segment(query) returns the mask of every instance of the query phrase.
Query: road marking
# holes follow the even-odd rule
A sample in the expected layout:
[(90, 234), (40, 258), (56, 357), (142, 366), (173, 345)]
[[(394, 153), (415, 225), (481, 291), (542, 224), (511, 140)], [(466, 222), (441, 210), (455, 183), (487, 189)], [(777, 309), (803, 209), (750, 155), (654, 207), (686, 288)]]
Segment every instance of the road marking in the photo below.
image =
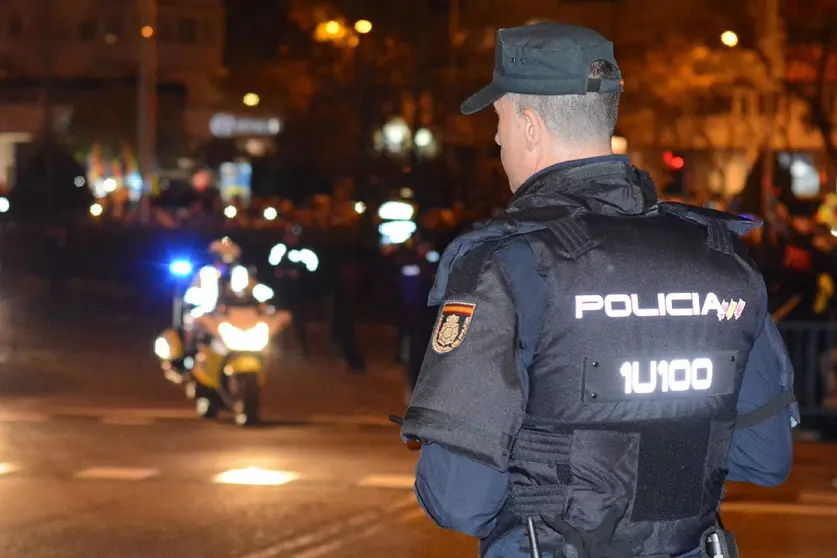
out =
[(39, 361), (44, 364), (54, 365), (58, 363), (58, 358), (52, 351), (32, 349), (28, 349), (23, 347), (5, 347), (0, 350), (0, 363), (23, 362), (35, 362)]
[(158, 469), (148, 468), (110, 467), (91, 467), (82, 470), (75, 473), (74, 477), (78, 479), (140, 481), (159, 475), (160, 471)]
[(138, 417), (112, 416), (106, 416), (101, 419), (102, 423), (107, 425), (124, 426), (144, 426), (154, 424), (154, 420), (150, 418)]
[(115, 417), (152, 420), (159, 419), (194, 419), (198, 418), (196, 414), (193, 410), (186, 408), (132, 408), (128, 407), (124, 408), (110, 407), (64, 407), (53, 410), (55, 415), (90, 418), (111, 417)]
[(359, 480), (355, 485), (360, 487), (383, 488), (406, 489), (413, 489), (415, 483), (415, 479), (414, 475), (369, 475)]
[(19, 469), (17, 466), (11, 463), (0, 463), (0, 476), (7, 475), (18, 471)]
[(797, 502), (812, 504), (818, 504), (837, 505), (837, 493), (833, 492), (800, 492), (797, 496)]
[(0, 422), (11, 423), (18, 423), (25, 422), (29, 423), (36, 422), (46, 422), (50, 417), (45, 414), (25, 412), (0, 412)]
[[(350, 544), (374, 537), (389, 527), (391, 522), (387, 522), (381, 521), (362, 530), (354, 532), (346, 537), (334, 540), (316, 547), (311, 548), (304, 552), (295, 555), (295, 558), (318, 558), (332, 554), (344, 548)], [(424, 511), (420, 508), (407, 511), (393, 520), (397, 523), (406, 523), (417, 520), (421, 518), (426, 518)]]
[[(406, 508), (417, 506), (414, 496), (410, 496), (380, 511), (369, 511), (354, 516), (347, 520), (339, 521), (316, 530), (298, 535), (280, 542), (270, 547), (239, 557), (240, 558), (273, 558), (285, 552), (293, 551), (319, 543), (305, 552), (312, 552), (317, 549), (331, 545), (329, 540), (339, 536), (345, 532), (353, 532), (371, 524), (375, 527), (386, 524), (380, 519)], [(295, 558), (302, 558), (305, 554), (294, 553)]]
[(830, 506), (812, 505), (788, 503), (733, 502), (722, 504), (721, 512), (764, 514), (773, 515), (794, 515), (826, 517), (837, 516), (837, 507)]

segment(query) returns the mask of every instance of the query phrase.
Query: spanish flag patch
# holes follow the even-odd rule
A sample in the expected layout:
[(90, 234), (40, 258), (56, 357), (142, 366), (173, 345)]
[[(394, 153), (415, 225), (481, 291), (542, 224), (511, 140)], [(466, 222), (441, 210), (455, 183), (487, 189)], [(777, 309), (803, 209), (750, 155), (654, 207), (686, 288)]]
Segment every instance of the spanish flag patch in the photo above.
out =
[(459, 302), (446, 302), (442, 307), (432, 339), (432, 346), (434, 351), (439, 354), (445, 354), (460, 346), (467, 333), (475, 308), (475, 304)]

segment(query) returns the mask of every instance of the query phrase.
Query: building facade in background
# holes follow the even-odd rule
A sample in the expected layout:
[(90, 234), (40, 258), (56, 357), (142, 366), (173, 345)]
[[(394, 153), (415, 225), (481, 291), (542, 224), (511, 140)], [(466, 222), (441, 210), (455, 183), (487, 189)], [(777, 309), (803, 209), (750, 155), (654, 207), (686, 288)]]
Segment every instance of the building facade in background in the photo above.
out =
[[(811, 98), (817, 78), (816, 68), (821, 47), (789, 43), (785, 13), (779, 0), (750, 0), (740, 3), (703, 0), (664, 2), (653, 0), (622, 0), (600, 1), (568, 0), (547, 3), (531, 0), (455, 0), (458, 9), (457, 98), (462, 98), (490, 79), (496, 29), (540, 21), (552, 21), (588, 26), (613, 39), (626, 82), (617, 133), (627, 138), (628, 150), (634, 163), (650, 171), (659, 185), (675, 195), (689, 191), (705, 196), (730, 197), (741, 191), (757, 158), (769, 146), (794, 176), (794, 189), (801, 195), (815, 195), (825, 167), (826, 144), (820, 129), (811, 125)], [(500, 166), (492, 146), (494, 117), (490, 114), (464, 118), (451, 115), (448, 124), (448, 142), (473, 145), (485, 180)], [(823, 97), (832, 122), (837, 102), (831, 87), (826, 86)], [(721, 41), (725, 31), (735, 32), (735, 41)], [(837, 82), (837, 72), (829, 72), (825, 82)]]
[(141, 41), (157, 41), (158, 143), (161, 149), (176, 149), (192, 140), (204, 139), (210, 135), (209, 120), (218, 101), (216, 83), (223, 70), (223, 49), (225, 37), (225, 16), (221, 0), (140, 0), (157, 10), (157, 21), (149, 39), (144, 37), (139, 13), (140, 1), (118, 2), (111, 0), (3, 0), (0, 4), (0, 184), (14, 185), (14, 145), (33, 139), (45, 127), (44, 82), (49, 78), (54, 128), (76, 146), (98, 142), (111, 147), (114, 152), (123, 152), (127, 143), (135, 150), (137, 145), (137, 96)]

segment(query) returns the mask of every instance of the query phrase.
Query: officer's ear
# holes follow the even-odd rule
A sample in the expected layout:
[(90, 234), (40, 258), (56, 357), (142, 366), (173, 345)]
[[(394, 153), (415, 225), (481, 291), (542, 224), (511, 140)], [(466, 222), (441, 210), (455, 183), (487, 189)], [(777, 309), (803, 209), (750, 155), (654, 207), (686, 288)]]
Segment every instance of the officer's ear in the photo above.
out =
[(530, 150), (543, 141), (544, 136), (547, 132), (543, 118), (537, 113), (529, 108), (524, 108), (521, 114), (523, 131), (526, 147)]

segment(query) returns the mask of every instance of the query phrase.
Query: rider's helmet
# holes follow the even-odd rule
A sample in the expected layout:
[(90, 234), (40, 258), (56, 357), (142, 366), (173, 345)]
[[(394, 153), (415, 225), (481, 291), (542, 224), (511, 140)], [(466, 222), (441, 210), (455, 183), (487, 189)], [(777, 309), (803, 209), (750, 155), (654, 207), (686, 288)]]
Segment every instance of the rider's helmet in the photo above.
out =
[(209, 246), (209, 250), (215, 259), (227, 265), (231, 265), (237, 263), (241, 256), (241, 248), (227, 236), (221, 239), (213, 241)]

